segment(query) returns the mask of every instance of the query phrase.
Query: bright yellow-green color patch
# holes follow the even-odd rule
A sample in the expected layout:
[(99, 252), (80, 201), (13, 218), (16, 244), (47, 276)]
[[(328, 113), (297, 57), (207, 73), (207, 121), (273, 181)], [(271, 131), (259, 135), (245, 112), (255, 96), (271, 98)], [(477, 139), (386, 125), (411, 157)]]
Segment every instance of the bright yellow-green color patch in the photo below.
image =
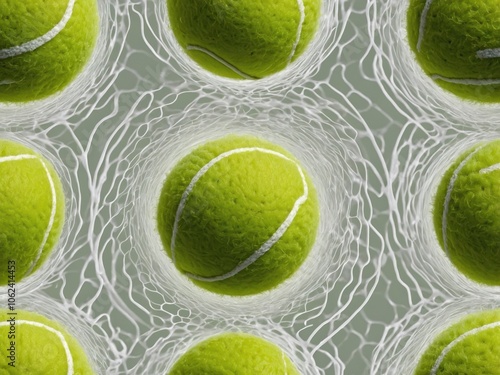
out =
[[(177, 268), (193, 280), (197, 285), (217, 293), (233, 295), (246, 295), (259, 293), (274, 288), (293, 274), (305, 260), (314, 243), (319, 219), (319, 210), (316, 192), (311, 180), (295, 158), (285, 150), (271, 143), (252, 136), (228, 136), (197, 148), (178, 163), (169, 174), (163, 187), (158, 208), (158, 229), (167, 254), (172, 258), (172, 239), (177, 215), (183, 196), (199, 172), (210, 163), (215, 163), (204, 172), (187, 196), (184, 207), (179, 218), (174, 244), (174, 262)], [(284, 224), (296, 205), (298, 209), (281, 236), (263, 255), (234, 275), (223, 280), (213, 281), (198, 280), (190, 275), (212, 278), (227, 274), (242, 264), (268, 243)], [(239, 152), (253, 148), (257, 148), (277, 154), (267, 153), (260, 150)], [(305, 176), (300, 175), (299, 168)]]
[[(262, 78), (280, 71), (302, 54), (314, 36), (319, 21), (321, 0), (279, 0), (275, 1), (263, 0), (211, 0), (207, 1), (189, 0), (167, 0), (170, 25), (180, 45), (194, 61), (209, 71), (222, 76), (239, 79), (245, 78), (250, 79)], [(228, 64), (220, 63), (217, 58), (222, 60)]]
[(0, 285), (7, 285), (10, 275), (17, 282), (40, 267), (46, 259), (57, 242), (64, 223), (64, 195), (61, 183), (57, 174), (50, 162), (32, 150), (22, 145), (6, 140), (0, 140), (0, 265)]
[(1, 0), (0, 5), (0, 102), (26, 102), (45, 98), (65, 88), (85, 66), (93, 51), (97, 37), (99, 19), (96, 0), (76, 0), (70, 18), (62, 30), (49, 41), (33, 50), (2, 59), (2, 51), (26, 44), (42, 37), (49, 32), (63, 19), (71, 0)]
[(175, 364), (168, 375), (192, 375), (196, 374), (225, 375), (300, 375), (296, 368), (285, 353), (277, 346), (265, 340), (252, 335), (240, 333), (224, 333), (210, 338), (196, 345), (185, 353)]
[[(8, 310), (0, 310), (0, 345), (3, 350), (3, 354), (0, 358), (0, 374), (5, 375), (66, 375), (70, 374), (79, 375), (95, 375), (85, 353), (76, 340), (58, 323), (38, 314), (21, 310), (16, 310), (17, 315), (8, 315)], [(15, 325), (11, 325), (11, 318), (15, 318)], [(73, 369), (73, 372), (67, 371)]]

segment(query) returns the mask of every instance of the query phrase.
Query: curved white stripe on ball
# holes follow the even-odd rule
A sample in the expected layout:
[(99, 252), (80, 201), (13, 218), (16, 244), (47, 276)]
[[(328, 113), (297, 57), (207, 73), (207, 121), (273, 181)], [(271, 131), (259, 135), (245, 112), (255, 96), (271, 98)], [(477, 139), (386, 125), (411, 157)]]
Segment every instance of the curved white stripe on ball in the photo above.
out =
[(427, 19), (427, 15), (428, 13), (433, 0), (427, 0), (423, 10), (421, 16), (419, 27), (419, 32), (417, 44), (417, 51), (420, 51), (424, 36), (426, 23)]
[(24, 53), (33, 51), (47, 43), (59, 34), (64, 28), (68, 22), (72, 15), (74, 5), (76, 0), (68, 0), (68, 4), (65, 12), (61, 20), (50, 30), (45, 34), (37, 38), (22, 44), (18, 46), (14, 46), (9, 48), (4, 49), (0, 49), (0, 60), (20, 55)]
[(248, 75), (240, 70), (236, 67), (225, 60), (224, 59), (213, 52), (205, 48), (199, 46), (193, 45), (187, 45), (187, 50), (193, 50), (198, 51), (204, 53), (208, 55), (231, 70), (242, 77), (248, 79), (254, 79), (256, 78), (249, 75)]
[(458, 337), (445, 347), (436, 361), (434, 365), (431, 370), (430, 375), (436, 375), (439, 367), (447, 354), (458, 344), (464, 340), (468, 337), (486, 330), (496, 328), (500, 326), (500, 322), (495, 322), (471, 330), (465, 333)]
[(40, 258), (49, 236), (53, 226), (55, 218), (57, 207), (57, 203), (55, 187), (54, 182), (46, 165), (44, 161), (36, 156), (27, 154), (20, 155), (16, 155), (3, 157), (0, 157), (0, 162), (18, 161), (22, 160), (35, 159), (39, 160), (43, 167), (46, 173), (49, 183), (51, 191), (52, 196), (52, 200), (51, 213), (49, 218), (49, 222), (40, 246), (38, 250), (36, 258), (33, 261), (30, 267), (26, 273), (26, 276), (30, 274), (35, 266), (38, 262)]
[(455, 183), (458, 177), (458, 175), (465, 165), (472, 157), (474, 155), (483, 148), (486, 146), (481, 146), (469, 154), (458, 166), (453, 173), (448, 186), (447, 191), (445, 198), (444, 205), (442, 220), (442, 233), (445, 253), (448, 254), (447, 236), (446, 232), (447, 226), (447, 217), (449, 209), (449, 206), (451, 198), (451, 194)]
[(0, 81), (0, 85), (7, 85), (17, 82), (9, 79), (5, 79), (5, 80)]
[(484, 168), (479, 171), (480, 174), (485, 174), (490, 173), (494, 171), (500, 170), (500, 162), (489, 167)]
[(298, 7), (300, 15), (300, 17), (299, 24), (297, 29), (296, 38), (292, 48), (292, 50), (287, 61), (287, 64), (290, 64), (296, 52), (297, 47), (300, 41), (303, 27), (305, 20), (305, 8), (303, 0), (296, 0), (297, 2)]
[(493, 49), (486, 49), (477, 51), (476, 56), (476, 57), (481, 59), (496, 58), (500, 57), (500, 48), (495, 48)]
[(302, 204), (307, 200), (308, 194), (308, 185), (304, 174), (301, 168), (296, 162), (282, 154), (274, 151), (258, 147), (252, 147), (250, 148), (241, 148), (232, 150), (221, 154), (202, 167), (193, 178), (183, 194), (176, 213), (171, 243), (171, 247), (172, 259), (175, 265), (175, 241), (178, 229), (178, 224), (182, 214), (188, 198), (194, 187), (201, 177), (203, 177), (211, 167), (220, 161), (233, 155), (248, 152), (260, 152), (273, 155), (294, 163), (297, 168), (302, 180), (304, 190), (303, 195), (298, 198), (289, 214), (285, 220), (271, 237), (256, 251), (248, 258), (232, 270), (220, 276), (208, 277), (204, 277), (189, 273), (184, 273), (189, 277), (201, 281), (212, 282), (224, 280), (234, 276), (252, 264), (269, 250), (283, 235), (291, 224), (298, 212)]
[(468, 85), (474, 85), (478, 86), (495, 85), (500, 84), (500, 79), (470, 79), (450, 78), (435, 74), (430, 76), (432, 77), (431, 78), (435, 80), (441, 80), (447, 82)]
[[(16, 325), (21, 325), (25, 324), (45, 329), (54, 334), (59, 338), (64, 349), (67, 358), (67, 362), (68, 370), (67, 375), (74, 375), (74, 363), (72, 355), (67, 342), (63, 334), (57, 330), (51, 327), (41, 323), (33, 321), (25, 320), (15, 320)], [(11, 322), (0, 322), (0, 326), (9, 326)]]

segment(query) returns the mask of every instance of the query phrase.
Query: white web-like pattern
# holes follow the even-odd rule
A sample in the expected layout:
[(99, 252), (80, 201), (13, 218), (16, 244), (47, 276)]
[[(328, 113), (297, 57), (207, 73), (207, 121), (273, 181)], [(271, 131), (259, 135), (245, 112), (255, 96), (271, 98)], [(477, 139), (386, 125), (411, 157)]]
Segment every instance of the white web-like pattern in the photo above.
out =
[[(264, 337), (279, 345), (304, 375), (359, 374), (410, 374), (433, 336), (465, 313), (493, 306), (496, 289), (479, 286), (457, 273), (435, 239), (431, 213), (433, 196), (438, 182), (449, 162), (480, 140), (498, 138), (498, 107), (465, 103), (438, 88), (432, 79), (423, 75), (407, 44), (405, 26), (406, 1), (385, 0), (323, 1), (321, 28), (310, 49), (286, 70), (264, 80), (236, 81), (219, 78), (200, 69), (181, 51), (168, 27), (165, 1), (100, 1), (101, 33), (95, 55), (88, 67), (62, 95), (22, 106), (0, 105), (0, 136), (31, 145), (51, 161), (59, 173), (65, 189), (67, 221), (60, 242), (42, 269), (24, 281), (18, 297), (19, 307), (38, 311), (63, 322), (87, 351), (98, 374), (165, 374), (178, 357), (196, 342), (222, 331), (243, 331)], [(155, 206), (167, 171), (194, 146), (230, 133), (252, 134), (274, 141), (295, 155), (316, 183), (321, 209), (320, 229), (313, 252), (296, 276), (267, 294), (239, 299), (224, 298), (204, 292), (178, 273), (164, 252), (155, 227)], [(0, 288), (0, 308), (6, 305), (6, 288)]]

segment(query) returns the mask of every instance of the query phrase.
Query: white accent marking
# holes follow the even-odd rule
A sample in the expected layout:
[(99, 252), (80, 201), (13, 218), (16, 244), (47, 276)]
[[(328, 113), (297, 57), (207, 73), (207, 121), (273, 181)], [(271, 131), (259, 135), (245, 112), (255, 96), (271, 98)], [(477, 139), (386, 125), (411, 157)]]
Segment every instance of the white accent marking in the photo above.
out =
[(449, 78), (445, 77), (435, 74), (430, 76), (432, 77), (431, 78), (435, 80), (442, 80), (447, 82), (468, 85), (484, 86), (491, 85), (495, 85), (500, 84), (500, 79), (471, 79)]
[(484, 168), (479, 171), (480, 174), (486, 174), (495, 171), (500, 170), (500, 162), (489, 167)]
[(478, 58), (483, 59), (496, 58), (500, 57), (500, 48), (495, 48), (493, 49), (486, 49), (477, 51), (476, 56)]
[[(67, 342), (63, 334), (59, 331), (53, 328), (42, 323), (32, 321), (24, 320), (16, 320), (16, 325), (23, 325), (21, 324), (31, 325), (36, 327), (45, 329), (54, 334), (58, 337), (66, 353), (68, 370), (67, 375), (74, 375), (74, 363), (72, 355)], [(9, 326), (10, 322), (0, 322), (0, 326)]]
[(297, 29), (296, 38), (292, 48), (292, 50), (288, 58), (287, 63), (288, 64), (290, 64), (296, 52), (297, 47), (300, 41), (304, 22), (305, 22), (305, 8), (303, 0), (297, 0), (297, 4), (299, 9), (300, 17), (299, 24)]
[(76, 0), (68, 0), (68, 5), (64, 14), (61, 20), (50, 30), (45, 34), (37, 38), (22, 44), (18, 46), (14, 46), (9, 48), (4, 49), (0, 49), (0, 60), (20, 55), (29, 52), (33, 51), (47, 43), (59, 34), (64, 28), (68, 22), (72, 15), (74, 5)]
[(427, 0), (421, 15), (420, 23), (419, 28), (419, 32), (417, 44), (417, 51), (420, 51), (425, 31), (427, 16), (428, 13), (433, 0)]
[(46, 173), (49, 183), (51, 191), (52, 197), (52, 203), (51, 212), (48, 225), (46, 230), (41, 244), (36, 256), (26, 274), (29, 275), (38, 262), (40, 258), (49, 236), (53, 226), (55, 218), (57, 207), (57, 203), (55, 187), (52, 177), (44, 161), (35, 155), (23, 154), (21, 155), (16, 155), (12, 156), (0, 157), (0, 163), (4, 162), (25, 160), (34, 159), (39, 160), (43, 167)]
[(447, 217), (449, 209), (449, 206), (451, 198), (451, 194), (455, 183), (458, 177), (458, 175), (465, 165), (472, 157), (474, 155), (483, 148), (486, 146), (481, 146), (469, 154), (459, 165), (454, 171), (449, 183), (446, 194), (444, 203), (444, 207), (442, 219), (442, 233), (444, 246), (444, 250), (447, 255), (449, 254), (448, 250), (446, 229), (447, 231)]
[(186, 49), (189, 50), (193, 50), (198, 51), (204, 53), (208, 55), (231, 70), (237, 74), (244, 78), (253, 80), (256, 79), (256, 78), (246, 74), (233, 65), (211, 51), (205, 48), (199, 46), (191, 45), (187, 45)]
[(303, 195), (297, 199), (291, 211), (285, 220), (276, 231), (262, 246), (243, 262), (239, 264), (232, 270), (220, 276), (208, 277), (204, 277), (189, 273), (184, 273), (189, 277), (201, 281), (211, 282), (225, 280), (237, 274), (260, 258), (263, 255), (281, 238), (291, 224), (301, 206), (308, 199), (308, 185), (304, 174), (301, 168), (296, 162), (282, 154), (274, 151), (258, 147), (253, 147), (249, 148), (241, 148), (232, 150), (221, 154), (202, 167), (193, 178), (183, 194), (176, 213), (171, 243), (172, 262), (176, 263), (175, 256), (175, 241), (177, 234), (179, 222), (188, 198), (195, 185), (207, 172), (215, 164), (224, 159), (233, 155), (248, 152), (260, 152), (273, 155), (289, 161), (295, 164), (301, 177), (304, 189)]
[(430, 375), (436, 375), (439, 368), (444, 358), (453, 348), (455, 346), (468, 337), (486, 330), (499, 327), (500, 326), (500, 322), (495, 322), (471, 330), (465, 333), (458, 337), (450, 343), (445, 347), (436, 361), (433, 367), (432, 367)]
[(0, 81), (0, 85), (8, 85), (14, 83), (15, 83), (17, 82), (9, 79), (5, 79), (5, 80)]

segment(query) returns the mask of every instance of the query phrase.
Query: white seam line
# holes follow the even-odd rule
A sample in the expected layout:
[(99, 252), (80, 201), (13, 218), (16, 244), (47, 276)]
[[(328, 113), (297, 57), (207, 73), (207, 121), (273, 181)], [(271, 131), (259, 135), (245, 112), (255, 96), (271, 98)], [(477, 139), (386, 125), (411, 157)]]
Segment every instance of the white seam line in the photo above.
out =
[(455, 346), (462, 341), (468, 337), (480, 332), (500, 326), (500, 322), (495, 322), (471, 330), (461, 335), (454, 340), (445, 347), (436, 361), (433, 367), (432, 367), (430, 375), (436, 375), (439, 368), (444, 358), (453, 348)]
[(281, 351), (282, 355), (282, 359), (284, 366), (284, 375), (288, 375), (288, 370), (287, 368), (286, 357), (285, 353), (282, 349)]
[[(21, 324), (31, 325), (36, 327), (45, 329), (54, 334), (59, 338), (64, 348), (67, 357), (67, 361), (68, 369), (67, 375), (74, 375), (74, 364), (72, 355), (67, 342), (63, 334), (59, 331), (53, 328), (42, 323), (26, 320), (15, 320), (16, 324), (23, 325)], [(11, 322), (0, 322), (0, 326), (9, 326)]]
[(420, 51), (424, 36), (427, 17), (429, 10), (433, 0), (427, 0), (421, 15), (419, 27), (419, 32), (417, 44), (417, 51)]
[(8, 85), (14, 83), (16, 83), (16, 81), (9, 79), (4, 79), (6, 80), (1, 80), (0, 83), (0, 85)]
[(18, 46), (14, 46), (9, 48), (4, 49), (0, 49), (0, 60), (20, 55), (24, 53), (31, 52), (47, 43), (59, 34), (64, 28), (68, 22), (72, 15), (74, 5), (76, 0), (69, 0), (68, 5), (64, 14), (61, 20), (50, 30), (45, 34), (37, 38), (22, 44)]
[(492, 49), (485, 49), (477, 51), (476, 56), (477, 58), (482, 59), (496, 58), (500, 57), (500, 48), (494, 48)]
[(24, 155), (19, 155), (3, 157), (0, 157), (0, 162), (15, 161), (33, 159), (39, 160), (43, 167), (47, 175), (51, 191), (52, 197), (52, 203), (51, 212), (48, 225), (46, 230), (40, 247), (38, 250), (37, 255), (25, 275), (29, 275), (32, 271), (35, 266), (38, 262), (40, 258), (49, 236), (53, 226), (56, 212), (57, 208), (57, 204), (56, 193), (54, 183), (49, 171), (44, 161), (35, 155), (23, 154)]
[(434, 74), (430, 77), (435, 80), (441, 80), (446, 82), (453, 83), (468, 85), (484, 86), (489, 85), (495, 85), (500, 84), (500, 79), (472, 79), (450, 78), (446, 77), (436, 74)]
[(198, 51), (204, 53), (208, 55), (231, 70), (242, 77), (248, 79), (254, 80), (257, 78), (252, 76), (251, 76), (243, 72), (236, 67), (225, 60), (213, 52), (205, 48), (199, 46), (193, 45), (187, 45), (186, 49), (189, 50), (193, 50)]
[(292, 47), (292, 49), (287, 61), (287, 64), (290, 64), (296, 52), (297, 47), (300, 41), (304, 22), (305, 22), (305, 8), (303, 0), (297, 0), (297, 4), (299, 9), (300, 17), (299, 24), (297, 29), (296, 38)]
[(455, 183), (458, 177), (458, 175), (465, 165), (472, 157), (474, 155), (486, 146), (483, 145), (472, 152), (460, 163), (453, 173), (447, 188), (447, 192), (445, 197), (443, 213), (442, 220), (442, 233), (444, 246), (444, 250), (447, 255), (449, 255), (448, 249), (447, 238), (447, 217), (449, 209), (449, 206), (451, 198), (451, 194)]
[(274, 151), (258, 147), (245, 148), (235, 149), (221, 154), (202, 167), (193, 178), (183, 194), (176, 213), (171, 243), (171, 248), (172, 260), (174, 264), (176, 263), (175, 256), (175, 244), (178, 228), (178, 224), (189, 196), (198, 180), (214, 165), (223, 159), (236, 154), (247, 152), (260, 152), (274, 155), (286, 160), (290, 161), (295, 164), (301, 177), (304, 189), (303, 195), (298, 198), (289, 214), (285, 220), (276, 231), (263, 245), (244, 261), (236, 266), (234, 269), (220, 276), (208, 277), (204, 277), (185, 272), (185, 275), (196, 280), (208, 282), (212, 282), (224, 280), (234, 276), (252, 264), (268, 251), (283, 235), (291, 224), (302, 204), (307, 200), (308, 194), (308, 186), (303, 172), (300, 166), (296, 162), (282, 154)]
[(500, 162), (489, 167), (486, 167), (480, 170), (479, 173), (481, 174), (485, 174), (490, 173), (494, 171), (500, 170)]

